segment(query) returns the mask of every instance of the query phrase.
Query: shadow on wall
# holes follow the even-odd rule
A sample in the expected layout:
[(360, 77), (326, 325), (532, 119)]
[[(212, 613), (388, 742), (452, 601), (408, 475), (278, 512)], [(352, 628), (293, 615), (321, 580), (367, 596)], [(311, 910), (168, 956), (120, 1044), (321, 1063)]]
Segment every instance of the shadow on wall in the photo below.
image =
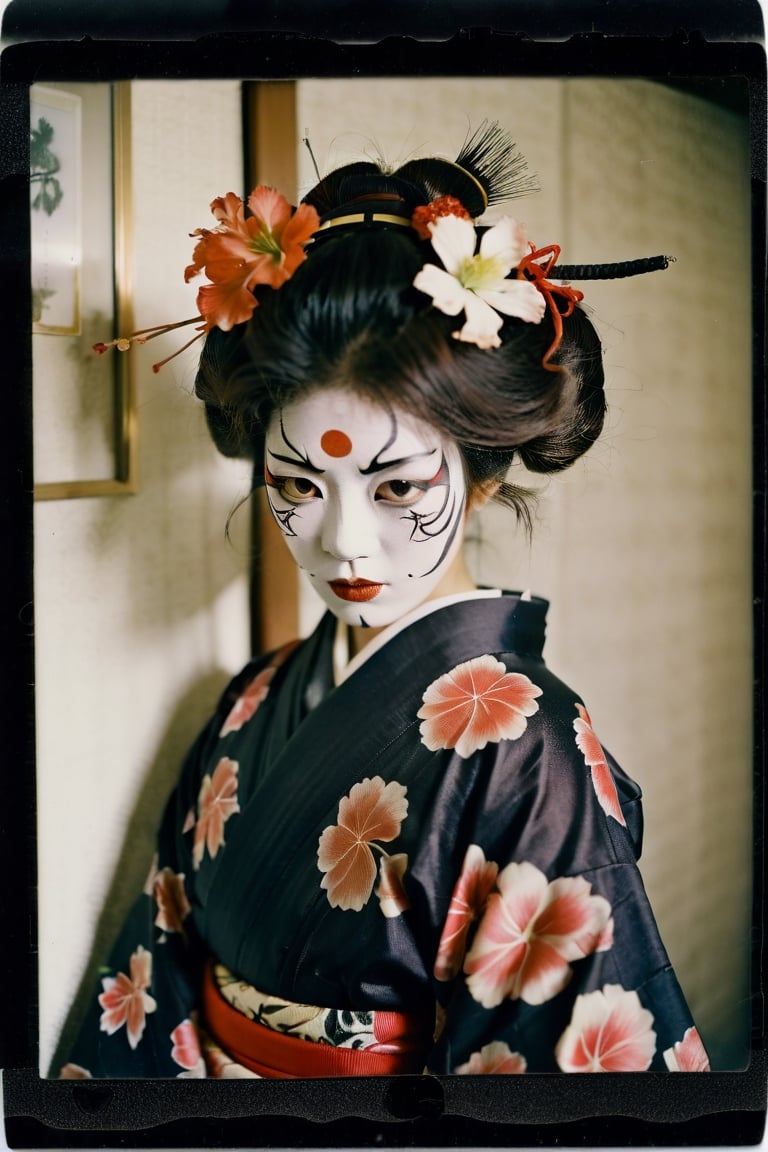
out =
[(199, 725), (191, 732), (190, 717), (210, 715), (231, 678), (228, 672), (219, 670), (202, 677), (190, 685), (178, 701), (140, 791), (134, 809), (127, 822), (122, 848), (97, 924), (89, 958), (72, 1005), (57, 1042), (47, 1075), (56, 1078), (60, 1068), (67, 1060), (69, 1051), (85, 1014), (90, 997), (97, 994), (98, 971), (123, 923), (130, 908), (141, 891), (149, 872), (155, 847), (156, 834), (166, 802), (178, 779), (182, 759), (197, 734)]
[[(195, 397), (185, 375), (182, 384), (168, 371), (166, 377), (152, 382), (153, 388), (139, 410), (141, 426), (139, 479), (141, 508), (115, 508), (116, 501), (100, 501), (88, 526), (88, 547), (92, 555), (120, 556), (120, 571), (111, 574), (122, 583), (123, 593), (112, 591), (128, 615), (126, 626), (134, 632), (155, 633), (208, 613), (221, 594), (248, 569), (253, 559), (250, 535), (250, 464), (246, 461), (225, 460), (216, 450), (207, 431), (202, 404)], [(161, 586), (157, 573), (168, 574)]]

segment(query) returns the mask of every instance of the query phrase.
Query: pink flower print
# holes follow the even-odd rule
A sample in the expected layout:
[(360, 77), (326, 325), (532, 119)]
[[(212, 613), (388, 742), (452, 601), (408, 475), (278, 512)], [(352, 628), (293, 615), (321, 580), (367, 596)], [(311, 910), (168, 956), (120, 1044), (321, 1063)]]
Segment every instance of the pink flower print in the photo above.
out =
[(275, 666), (267, 666), (248, 684), (228, 714), (218, 736), (223, 737), (231, 732), (238, 731), (254, 714), (269, 692), (269, 685), (275, 674), (276, 670)]
[(686, 1030), (682, 1040), (677, 1042), (670, 1048), (664, 1051), (664, 1060), (669, 1071), (676, 1072), (707, 1072), (711, 1070), (709, 1059), (696, 1027), (692, 1026)]
[(464, 965), (469, 990), (474, 999), (487, 1008), (498, 1006), (505, 998), (522, 1000), (531, 1005), (540, 1005), (559, 993), (571, 979), (570, 963), (594, 952), (605, 943), (611, 911), (608, 901), (601, 896), (591, 894), (591, 886), (583, 877), (559, 878), (549, 883), (545, 875), (530, 862), (509, 864), (498, 876), (498, 892), (492, 893)]
[(480, 1051), (472, 1053), (468, 1062), (455, 1068), (455, 1073), (461, 1075), (486, 1075), (509, 1074), (522, 1074), (526, 1072), (527, 1064), (525, 1059), (520, 1053), (512, 1052), (506, 1042), (500, 1041), (494, 1041), (482, 1047)]
[(81, 1066), (74, 1063), (68, 1063), (61, 1067), (59, 1075), (59, 1079), (88, 1079), (92, 1078), (92, 1073)]
[[(222, 1050), (209, 1034), (203, 1034), (204, 1061), (206, 1071), (202, 1074), (208, 1078), (221, 1079), (229, 1078), (262, 1079), (258, 1074), (247, 1069), (242, 1065), (233, 1061), (232, 1057)], [(183, 1077), (187, 1074), (183, 1073), (179, 1077)]]
[(614, 921), (612, 917), (608, 921), (600, 935), (594, 950), (596, 953), (608, 951), (612, 948), (614, 941)]
[(598, 801), (604, 812), (622, 825), (627, 826), (620, 806), (616, 786), (603, 749), (594, 732), (588, 712), (581, 703), (575, 703), (580, 716), (572, 723), (576, 734), (576, 743), (591, 771), (591, 778)]
[(434, 681), (423, 694), (423, 705), (416, 715), (423, 721), (420, 727), (421, 740), (430, 751), (455, 748), (458, 755), (464, 758), (485, 747), (488, 742), (520, 738), (527, 726), (527, 719), (539, 709), (535, 699), (543, 693), (525, 674), (507, 672), (504, 664), (490, 655), (482, 655), (457, 666)]
[(656, 1035), (653, 1029), (654, 1018), (650, 1011), (643, 1008), (637, 992), (626, 990), (619, 985), (605, 985), (603, 989), (582, 995), (576, 998), (570, 1023), (558, 1042), (555, 1054), (558, 1065), (563, 1072), (647, 1072), (656, 1049)]
[(140, 945), (130, 958), (130, 977), (121, 972), (115, 977), (103, 978), (102, 983), (104, 991), (98, 997), (99, 1004), (104, 1010), (100, 1020), (100, 1029), (111, 1035), (125, 1024), (129, 1044), (132, 1049), (136, 1048), (144, 1032), (147, 1014), (156, 1011), (156, 1001), (145, 991), (151, 985), (152, 955)]
[(152, 893), (158, 909), (154, 923), (165, 932), (183, 933), (183, 921), (189, 915), (191, 908), (184, 887), (185, 873), (176, 874), (169, 867), (164, 867), (155, 877)]
[(392, 855), (383, 855), (380, 860), (379, 867), (380, 884), (375, 891), (383, 914), (386, 918), (394, 918), (411, 907), (410, 902), (404, 888), (403, 879), (408, 863), (408, 856), (404, 852)]
[(449, 981), (460, 971), (464, 958), (468, 933), (473, 922), (481, 916), (489, 894), (494, 886), (498, 872), (498, 865), (493, 862), (486, 862), (483, 850), (477, 845), (472, 844), (467, 850), (460, 875), (454, 888), (440, 940), (433, 971), (435, 978), (442, 981)]
[(238, 731), (255, 713), (268, 694), (270, 684), (276, 672), (298, 646), (300, 641), (292, 641), (285, 644), (275, 652), (269, 664), (248, 683), (228, 714), (218, 736), (223, 737), (231, 732)]
[[(395, 781), (387, 783), (379, 776), (354, 784), (349, 794), (340, 801), (337, 825), (327, 827), (320, 836), (318, 850), (318, 868), (324, 875), (321, 886), (327, 893), (330, 906), (359, 912), (369, 900), (376, 876), (376, 866), (371, 846), (376, 841), (390, 842), (399, 835), (402, 822), (407, 814), (406, 788)], [(385, 854), (379, 845), (374, 844), (380, 853)]]
[(195, 828), (193, 847), (193, 867), (198, 870), (206, 848), (213, 859), (224, 842), (223, 828), (226, 821), (240, 810), (237, 798), (237, 785), (238, 763), (226, 757), (219, 760), (212, 778), (207, 773), (203, 779), (198, 799), (198, 816)]
[(171, 1053), (172, 1059), (181, 1067), (188, 1070), (196, 1069), (201, 1058), (201, 1050), (197, 1034), (194, 1025), (190, 1019), (185, 1019), (171, 1032), (170, 1037), (173, 1046)]

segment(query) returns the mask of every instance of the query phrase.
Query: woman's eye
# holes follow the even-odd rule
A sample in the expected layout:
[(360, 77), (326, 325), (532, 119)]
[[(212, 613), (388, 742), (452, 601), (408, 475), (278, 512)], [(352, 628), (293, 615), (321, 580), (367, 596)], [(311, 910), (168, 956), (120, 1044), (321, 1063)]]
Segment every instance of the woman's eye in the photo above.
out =
[(302, 501), (312, 499), (320, 496), (320, 491), (312, 481), (303, 477), (282, 477), (275, 480), (281, 495), (292, 501)]
[(413, 503), (423, 495), (423, 487), (411, 481), (394, 479), (383, 483), (376, 489), (375, 499), (398, 505), (407, 505)]

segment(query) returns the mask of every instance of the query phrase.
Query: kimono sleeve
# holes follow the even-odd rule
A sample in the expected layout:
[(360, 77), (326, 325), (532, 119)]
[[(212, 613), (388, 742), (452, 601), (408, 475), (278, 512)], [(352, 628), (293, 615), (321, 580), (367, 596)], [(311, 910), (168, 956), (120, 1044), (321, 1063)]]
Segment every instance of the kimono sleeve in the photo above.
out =
[(602, 748), (584, 704), (540, 665), (535, 679), (541, 693), (515, 738), (491, 741), (465, 759), (480, 757), (479, 786), (462, 837), (463, 859), (445, 916), (433, 971), (438, 1014), (435, 1045), (427, 1064), (433, 1073), (490, 1074), (708, 1069), (707, 1056), (660, 938), (637, 865), (641, 827), (640, 792)]

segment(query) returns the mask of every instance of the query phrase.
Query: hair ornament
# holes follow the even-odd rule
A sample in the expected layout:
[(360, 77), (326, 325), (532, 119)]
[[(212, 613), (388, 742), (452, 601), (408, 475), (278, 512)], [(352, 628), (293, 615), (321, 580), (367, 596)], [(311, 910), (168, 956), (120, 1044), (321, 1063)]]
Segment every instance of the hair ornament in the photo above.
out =
[(340, 209), (322, 218), (317, 231), (317, 235), (330, 229), (339, 227), (383, 224), (411, 228), (410, 205), (397, 193), (382, 192), (360, 195)]
[(484, 349), (498, 347), (505, 315), (538, 324), (549, 309), (556, 335), (542, 362), (547, 369), (558, 370), (550, 361), (562, 340), (563, 318), (570, 315), (583, 294), (561, 281), (611, 279), (666, 268), (672, 257), (657, 257), (614, 264), (554, 266), (561, 250), (555, 244), (538, 250), (527, 240), (523, 226), (507, 215), (490, 227), (476, 228), (475, 222), (489, 206), (537, 190), (535, 178), (528, 175), (526, 162), (507, 132), (496, 123), (484, 122), (465, 142), (454, 162), (436, 156), (411, 160), (393, 170), (367, 159), (329, 172), (294, 208), (278, 190), (261, 184), (247, 198), (248, 217), (241, 197), (231, 192), (210, 202), (216, 225), (212, 228), (199, 228), (190, 234), (197, 242), (184, 275), (186, 283), (203, 272), (209, 281), (200, 287), (196, 299), (199, 314), (185, 320), (151, 327), (92, 346), (98, 354), (114, 348), (121, 352), (182, 327), (195, 325), (195, 335), (174, 353), (153, 365), (154, 372), (215, 327), (225, 332), (249, 320), (259, 302), (259, 288), (279, 289), (306, 259), (309, 248), (344, 229), (395, 227), (412, 230), (421, 241), (430, 241), (440, 263), (426, 262), (413, 280), (414, 287), (432, 298), (433, 306), (451, 317), (464, 312), (464, 324), (452, 333), (456, 339)]
[(559, 265), (549, 270), (554, 279), (588, 281), (627, 278), (655, 271), (664, 270), (672, 263), (676, 262), (675, 256), (659, 256), (642, 258), (630, 261), (582, 265)]
[(454, 316), (464, 310), (465, 324), (451, 334), (458, 340), (474, 344), (483, 349), (498, 347), (501, 343), (498, 333), (503, 323), (503, 316), (514, 316), (526, 322), (540, 323), (545, 311), (545, 297), (534, 283), (525, 278), (510, 279), (510, 274), (524, 259), (529, 249), (523, 226), (507, 215), (495, 225), (483, 231), (478, 250), (476, 232), (472, 219), (449, 213), (427, 223), (432, 245), (442, 264), (442, 268), (428, 261), (413, 279), (414, 287), (432, 298), (434, 306), (447, 315)]
[[(556, 372), (559, 368), (549, 362), (561, 343), (563, 331), (562, 319), (572, 314), (574, 308), (583, 298), (583, 294), (580, 290), (547, 279), (560, 254), (560, 247), (554, 244), (539, 250), (531, 243), (529, 253), (520, 261), (517, 271), (518, 278), (526, 279), (541, 294), (551, 314), (555, 332), (554, 338), (542, 360), (543, 367)], [(561, 311), (555, 296), (563, 298), (566, 302), (565, 310)]]
[(214, 229), (198, 228), (190, 236), (199, 238), (184, 274), (186, 283), (203, 271), (211, 282), (201, 286), (196, 299), (199, 315), (186, 320), (141, 330), (107, 343), (96, 343), (93, 350), (101, 354), (112, 347), (125, 352), (133, 342), (143, 344), (157, 336), (191, 324), (197, 324), (196, 335), (169, 357), (153, 365), (154, 372), (216, 326), (225, 332), (249, 319), (259, 302), (254, 290), (262, 286), (280, 288), (306, 258), (305, 247), (319, 226), (317, 210), (306, 203), (293, 208), (282, 194), (273, 188), (261, 185), (251, 191), (247, 204), (251, 216), (246, 217), (242, 200), (232, 192), (211, 201), (210, 209), (218, 223)]
[(535, 176), (527, 174), (527, 162), (506, 131), (496, 122), (489, 124), (485, 120), (465, 143), (455, 161), (456, 165), (472, 176), (484, 189), (486, 200), (486, 207), (538, 191), (538, 184)]
[(449, 195), (444, 195), (430, 202), (429, 204), (417, 207), (414, 211), (411, 218), (411, 224), (420, 239), (427, 240), (431, 239), (430, 223), (434, 223), (442, 216), (454, 215), (472, 221), (472, 216), (456, 197)]
[[(427, 262), (413, 280), (414, 287), (432, 297), (433, 305), (448, 315), (457, 315), (464, 309), (465, 325), (451, 334), (457, 339), (486, 349), (500, 346), (499, 331), (503, 324), (503, 316), (512, 316), (527, 322), (539, 323), (548, 309), (553, 321), (555, 336), (542, 361), (543, 367), (556, 372), (559, 367), (549, 361), (561, 344), (563, 332), (562, 319), (571, 315), (576, 305), (583, 300), (583, 292), (561, 281), (623, 278), (667, 268), (674, 257), (660, 256), (610, 264), (555, 266), (562, 250), (555, 244), (539, 249), (526, 240), (523, 226), (507, 215), (491, 228), (475, 229), (470, 213), (452, 197), (444, 196), (414, 211), (412, 222), (418, 235), (430, 239), (443, 267)], [(513, 292), (510, 284), (524, 285), (540, 296), (539, 307), (534, 307), (530, 293)], [(514, 268), (517, 272), (516, 280), (507, 279)], [(562, 309), (557, 298), (566, 302)]]

